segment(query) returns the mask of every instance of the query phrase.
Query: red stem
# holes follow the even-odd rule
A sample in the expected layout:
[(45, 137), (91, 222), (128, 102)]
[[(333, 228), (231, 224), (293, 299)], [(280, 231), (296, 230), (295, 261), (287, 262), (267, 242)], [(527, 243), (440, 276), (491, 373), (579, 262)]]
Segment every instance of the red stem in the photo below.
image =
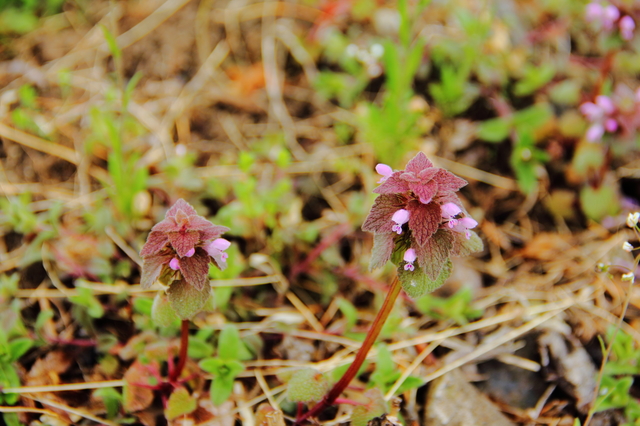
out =
[(188, 346), (189, 330), (189, 320), (183, 320), (181, 326), (181, 339), (179, 357), (178, 363), (174, 369), (170, 372), (169, 381), (170, 383), (174, 383), (179, 378), (186, 363)]
[(354, 360), (342, 377), (332, 388), (322, 400), (310, 410), (295, 421), (294, 426), (302, 425), (304, 421), (311, 417), (315, 417), (336, 401), (336, 400), (346, 388), (356, 375), (363, 363), (370, 349), (375, 342), (386, 320), (391, 312), (398, 295), (402, 287), (397, 277), (396, 277), (389, 292), (386, 297), (381, 308), (373, 322), (365, 339)]

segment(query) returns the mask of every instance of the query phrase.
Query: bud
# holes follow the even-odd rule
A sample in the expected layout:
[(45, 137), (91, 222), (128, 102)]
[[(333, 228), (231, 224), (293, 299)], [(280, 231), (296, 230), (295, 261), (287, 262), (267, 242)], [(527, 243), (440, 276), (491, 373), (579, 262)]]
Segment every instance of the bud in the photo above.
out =
[(640, 212), (636, 212), (632, 213), (629, 213), (626, 222), (627, 226), (631, 228), (635, 228), (637, 226), (638, 222), (640, 219)]
[(629, 242), (624, 242), (622, 246), (622, 249), (627, 252), (631, 252), (635, 249), (634, 248)]

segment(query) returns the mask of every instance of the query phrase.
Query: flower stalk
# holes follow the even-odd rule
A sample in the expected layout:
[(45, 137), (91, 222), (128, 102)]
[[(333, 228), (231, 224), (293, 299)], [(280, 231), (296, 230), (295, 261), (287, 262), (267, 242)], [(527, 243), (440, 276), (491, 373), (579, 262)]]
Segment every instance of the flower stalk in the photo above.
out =
[(169, 380), (170, 384), (176, 382), (179, 378), (186, 363), (187, 356), (188, 350), (189, 328), (189, 320), (182, 320), (181, 325), (181, 337), (179, 355), (178, 362), (174, 369), (170, 373)]
[(302, 425), (308, 418), (317, 416), (334, 403), (339, 397), (356, 375), (364, 362), (369, 351), (377, 339), (384, 324), (391, 312), (402, 287), (396, 276), (380, 310), (377, 315), (368, 332), (362, 345), (358, 351), (354, 360), (341, 378), (332, 388), (322, 400), (310, 410), (297, 419), (294, 426)]

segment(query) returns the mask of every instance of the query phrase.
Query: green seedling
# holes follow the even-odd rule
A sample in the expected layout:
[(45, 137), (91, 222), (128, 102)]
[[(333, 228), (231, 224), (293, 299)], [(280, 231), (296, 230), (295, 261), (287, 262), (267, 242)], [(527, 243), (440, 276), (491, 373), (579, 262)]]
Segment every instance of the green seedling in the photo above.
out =
[(453, 295), (447, 298), (436, 297), (428, 294), (416, 300), (416, 307), (423, 313), (435, 319), (443, 320), (450, 319), (461, 325), (467, 324), (471, 320), (479, 318), (482, 314), (482, 310), (473, 308), (472, 303), (473, 295), (470, 288), (464, 287)]
[(219, 337), (217, 357), (206, 358), (200, 361), (199, 366), (205, 371), (213, 375), (210, 393), (214, 405), (219, 406), (227, 400), (233, 391), (233, 385), (238, 374), (244, 371), (244, 366), (241, 361), (249, 359), (253, 357), (242, 341), (236, 328), (232, 325), (227, 325), (221, 332)]
[[(375, 370), (372, 374), (370, 380), (369, 387), (374, 386), (386, 393), (403, 374), (397, 369), (393, 361), (391, 353), (385, 344), (377, 344), (377, 351), (376, 366)], [(396, 393), (400, 394), (408, 390), (419, 387), (423, 384), (423, 380), (417, 377), (410, 376), (402, 382)]]

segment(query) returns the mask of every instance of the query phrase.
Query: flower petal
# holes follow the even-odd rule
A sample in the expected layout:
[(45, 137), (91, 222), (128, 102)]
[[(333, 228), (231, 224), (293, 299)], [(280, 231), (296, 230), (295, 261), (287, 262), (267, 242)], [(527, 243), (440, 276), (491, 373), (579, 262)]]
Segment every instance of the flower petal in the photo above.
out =
[(208, 276), (209, 268), (209, 255), (201, 248), (197, 248), (194, 256), (180, 259), (180, 270), (185, 280), (199, 290), (202, 290), (205, 286), (209, 285), (209, 280)]

